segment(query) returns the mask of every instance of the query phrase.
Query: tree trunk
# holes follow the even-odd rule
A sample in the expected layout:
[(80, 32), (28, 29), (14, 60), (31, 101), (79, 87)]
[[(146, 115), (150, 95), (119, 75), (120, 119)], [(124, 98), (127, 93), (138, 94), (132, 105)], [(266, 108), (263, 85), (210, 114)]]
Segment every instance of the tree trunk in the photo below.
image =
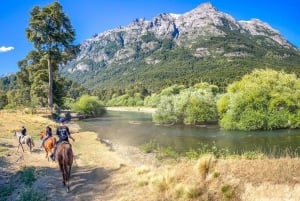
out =
[(49, 108), (53, 108), (53, 76), (52, 67), (50, 55), (47, 61), (48, 61), (48, 67), (49, 81), (48, 96), (48, 104)]

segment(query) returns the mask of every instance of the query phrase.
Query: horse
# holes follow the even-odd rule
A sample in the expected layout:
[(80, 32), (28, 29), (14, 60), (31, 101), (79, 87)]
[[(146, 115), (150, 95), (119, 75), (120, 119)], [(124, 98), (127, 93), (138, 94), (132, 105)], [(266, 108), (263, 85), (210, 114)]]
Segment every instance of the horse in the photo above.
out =
[(22, 144), (28, 144), (26, 145), (30, 148), (29, 149), (31, 153), (33, 146), (34, 148), (34, 142), (31, 136), (29, 135), (27, 135), (23, 136), (21, 132), (14, 131), (14, 136), (16, 136), (16, 139), (17, 137), (19, 143), (18, 147), (18, 151), (20, 146), (21, 146), (24, 153), (24, 149)]
[[(44, 148), (46, 153), (46, 157), (44, 158), (47, 158), (49, 162), (49, 153), (52, 153), (52, 151), (56, 143), (56, 139), (53, 135), (52, 137), (49, 137), (44, 143)], [(42, 139), (46, 137), (46, 133), (42, 131), (40, 134), (40, 138)]]
[(63, 184), (64, 188), (66, 185), (68, 193), (70, 190), (69, 180), (70, 180), (71, 169), (73, 162), (73, 153), (71, 144), (69, 142), (63, 141), (57, 145), (57, 149), (55, 155), (55, 157), (58, 162), (60, 169), (62, 173), (63, 180)]

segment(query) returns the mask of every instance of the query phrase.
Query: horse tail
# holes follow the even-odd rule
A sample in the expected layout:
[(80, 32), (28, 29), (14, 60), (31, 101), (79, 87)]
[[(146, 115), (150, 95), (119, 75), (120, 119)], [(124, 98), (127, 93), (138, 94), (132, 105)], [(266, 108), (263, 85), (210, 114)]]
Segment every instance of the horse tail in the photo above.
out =
[(65, 154), (64, 159), (65, 159), (64, 164), (66, 165), (65, 169), (66, 173), (66, 181), (69, 181), (70, 177), (71, 169), (73, 161), (73, 153), (70, 143), (69, 145), (64, 151), (64, 156)]
[(69, 191), (69, 183), (71, 171), (71, 169), (73, 161), (73, 152), (70, 144), (64, 144), (60, 145), (63, 146), (61, 151), (61, 155), (59, 161), (59, 165), (63, 175), (63, 181), (64, 185), (67, 185), (67, 191)]

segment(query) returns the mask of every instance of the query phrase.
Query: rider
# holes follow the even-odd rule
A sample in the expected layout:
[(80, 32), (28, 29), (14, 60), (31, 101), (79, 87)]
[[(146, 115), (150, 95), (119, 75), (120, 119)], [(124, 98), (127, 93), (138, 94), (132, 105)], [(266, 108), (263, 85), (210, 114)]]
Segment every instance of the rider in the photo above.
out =
[(27, 131), (25, 127), (26, 126), (22, 126), (21, 133), (23, 137), (27, 135), (26, 134)]
[(70, 137), (74, 142), (76, 140), (72, 137), (68, 127), (64, 124), (65, 122), (65, 118), (60, 118), (59, 123), (60, 121), (60, 125), (57, 127), (56, 134), (57, 136), (58, 134), (59, 139), (56, 143), (55, 145), (54, 152), (50, 155), (52, 156), (50, 156), (53, 161), (55, 161), (55, 155), (57, 147), (59, 143), (64, 141), (69, 142), (68, 138)]
[(43, 147), (45, 142), (48, 138), (52, 137), (52, 130), (50, 126), (46, 126), (46, 135), (42, 140), (41, 147), (39, 148), (42, 148)]

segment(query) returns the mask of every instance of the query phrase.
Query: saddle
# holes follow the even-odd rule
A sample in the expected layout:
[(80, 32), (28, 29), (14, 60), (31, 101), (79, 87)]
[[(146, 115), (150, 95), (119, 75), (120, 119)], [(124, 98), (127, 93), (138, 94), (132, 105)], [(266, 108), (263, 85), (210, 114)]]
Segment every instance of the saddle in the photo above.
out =
[(62, 141), (57, 144), (69, 144), (71, 146), (73, 145), (67, 141)]

